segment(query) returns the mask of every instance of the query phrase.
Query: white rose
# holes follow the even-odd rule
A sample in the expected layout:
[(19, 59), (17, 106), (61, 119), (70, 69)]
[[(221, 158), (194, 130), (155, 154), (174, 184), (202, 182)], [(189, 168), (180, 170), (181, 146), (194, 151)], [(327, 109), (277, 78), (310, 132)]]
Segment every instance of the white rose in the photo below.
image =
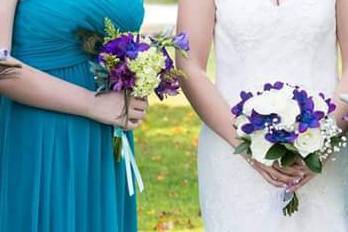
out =
[(253, 109), (256, 110), (257, 106), (262, 105), (264, 105), (264, 99), (262, 95), (257, 95), (255, 96), (254, 96), (245, 102), (244, 105), (243, 110), (245, 114), (250, 116), (252, 112)]
[(309, 129), (304, 133), (300, 134), (295, 141), (294, 145), (298, 150), (300, 154), (303, 158), (305, 158), (310, 154), (321, 149), (324, 145), (324, 137), (323, 137), (319, 128), (314, 128), (316, 129)]
[(236, 131), (237, 135), (239, 138), (244, 138), (249, 136), (243, 131), (242, 130), (242, 126), (246, 124), (250, 123), (248, 119), (248, 118), (243, 115), (240, 115), (242, 116), (237, 117), (235, 124), (236, 128), (237, 127)]
[(294, 125), (296, 121), (296, 117), (300, 114), (300, 109), (297, 102), (292, 99), (292, 93), (290, 88), (285, 88), (287, 89), (267, 91), (262, 94), (263, 95), (256, 96), (245, 103), (244, 110), (247, 115), (250, 115), (253, 109), (257, 112), (264, 115), (268, 115), (274, 113), (281, 117), (281, 125), (288, 126), (288, 127)]
[(284, 101), (283, 105), (285, 106), (280, 112), (276, 112), (281, 118), (281, 123), (279, 124), (289, 127), (295, 124), (297, 116), (300, 115), (300, 108), (297, 102), (291, 99), (284, 99)]
[(279, 92), (266, 91), (263, 94), (255, 96), (247, 101), (244, 106), (245, 114), (250, 115), (253, 109), (260, 114), (264, 115), (268, 115), (274, 113), (276, 112), (274, 111), (280, 111), (281, 108), (283, 108), (283, 105), (278, 103), (282, 101), (283, 97), (282, 96), (280, 100), (281, 93), (280, 95)]
[(273, 144), (265, 139), (265, 135), (263, 131), (257, 131), (251, 135), (251, 144), (250, 148), (252, 153), (252, 157), (257, 161), (268, 166), (270, 166), (272, 165), (274, 161), (272, 160), (267, 160), (265, 157), (268, 151), (273, 145)]

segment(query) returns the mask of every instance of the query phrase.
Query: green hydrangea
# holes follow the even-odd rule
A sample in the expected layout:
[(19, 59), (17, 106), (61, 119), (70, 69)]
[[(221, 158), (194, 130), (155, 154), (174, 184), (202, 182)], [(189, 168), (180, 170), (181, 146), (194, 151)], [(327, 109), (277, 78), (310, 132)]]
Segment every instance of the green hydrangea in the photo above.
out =
[(160, 82), (159, 75), (160, 71), (165, 68), (165, 58), (162, 53), (153, 47), (147, 51), (140, 53), (136, 59), (129, 62), (129, 69), (136, 74), (136, 82), (133, 91), (132, 95), (138, 97), (145, 97), (150, 95), (158, 86)]

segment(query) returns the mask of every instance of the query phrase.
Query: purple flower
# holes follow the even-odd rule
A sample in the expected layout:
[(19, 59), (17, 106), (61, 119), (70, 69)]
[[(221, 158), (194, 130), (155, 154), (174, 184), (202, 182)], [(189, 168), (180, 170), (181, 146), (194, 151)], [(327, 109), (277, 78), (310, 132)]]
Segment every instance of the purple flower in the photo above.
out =
[(309, 97), (306, 91), (302, 90), (295, 89), (293, 93), (294, 93), (294, 95), (293, 99), (297, 101), (299, 105), (301, 112), (301, 113), (297, 118), (297, 122), (299, 122), (299, 132), (301, 133), (305, 132), (308, 128), (316, 128), (320, 127), (320, 120), (325, 117), (325, 113), (320, 111), (314, 111), (314, 103), (311, 97)]
[(148, 44), (140, 42), (140, 38), (139, 34), (135, 39), (133, 34), (129, 33), (130, 34), (125, 34), (115, 39), (108, 42), (103, 46), (102, 51), (102, 52), (111, 54), (116, 55), (119, 59), (123, 60), (127, 57), (128, 58), (133, 59), (137, 58), (139, 52), (143, 52), (149, 49), (150, 47)]
[(167, 96), (174, 96), (179, 94), (179, 89), (180, 87), (178, 77), (172, 77), (169, 75), (167, 76), (165, 72), (160, 75), (161, 80), (159, 85), (155, 90), (156, 95), (158, 96), (161, 101)]
[(240, 102), (231, 109), (232, 114), (233, 114), (237, 117), (241, 115), (243, 112), (243, 108), (246, 101), (253, 97), (252, 93), (251, 92), (247, 92), (243, 91), (240, 94), (240, 96), (242, 100), (241, 102)]
[(129, 70), (126, 64), (124, 63), (120, 63), (122, 64), (117, 65), (115, 69), (111, 70), (110, 77), (110, 84), (113, 90), (117, 92), (124, 90), (132, 90), (135, 85), (135, 74)]
[(298, 136), (297, 134), (293, 132), (289, 132), (285, 130), (274, 130), (270, 133), (266, 134), (265, 139), (272, 143), (293, 143)]
[(268, 91), (272, 89), (279, 90), (283, 88), (284, 84), (285, 83), (281, 82), (277, 81), (279, 82), (275, 82), (273, 85), (269, 83), (266, 83), (264, 86), (264, 91)]
[(186, 52), (190, 50), (189, 45), (189, 41), (188, 37), (186, 33), (181, 33), (177, 35), (173, 38), (173, 40), (174, 46), (179, 49), (186, 51)]
[(277, 114), (263, 115), (258, 113), (254, 110), (253, 110), (250, 117), (248, 118), (250, 123), (243, 125), (242, 128), (241, 128), (244, 133), (249, 134), (253, 133), (255, 131), (263, 129), (267, 126), (265, 126), (266, 123), (270, 125), (272, 124), (279, 123), (280, 123), (280, 118)]
[(333, 102), (332, 104), (332, 100), (330, 98), (326, 99), (325, 100), (325, 95), (322, 93), (318, 94), (320, 95), (321, 98), (322, 96), (322, 100), (323, 98), (328, 106), (328, 111), (327, 113), (329, 114), (336, 110), (336, 106)]
[(168, 52), (164, 46), (162, 49), (162, 52), (165, 57), (165, 70), (168, 71), (174, 68), (174, 63)]

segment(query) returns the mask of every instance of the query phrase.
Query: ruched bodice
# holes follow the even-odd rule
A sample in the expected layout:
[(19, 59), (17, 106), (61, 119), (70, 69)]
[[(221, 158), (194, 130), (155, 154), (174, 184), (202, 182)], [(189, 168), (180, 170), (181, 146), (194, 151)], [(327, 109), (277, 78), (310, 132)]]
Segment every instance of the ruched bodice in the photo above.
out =
[(88, 59), (84, 52), (80, 49), (81, 45), (77, 39), (76, 32), (78, 28), (83, 28), (103, 33), (104, 29), (104, 18), (109, 17), (117, 26), (122, 31), (138, 31), (143, 20), (144, 10), (141, 0), (46, 0), (42, 1), (38, 0), (22, 0), (19, 3), (16, 15), (14, 30), (12, 54), (26, 62), (43, 70), (68, 66), (83, 62)]
[[(40, 109), (20, 104), (0, 95), (0, 231), (17, 232), (137, 232), (135, 196), (130, 197), (127, 189), (124, 162), (115, 162), (112, 143), (112, 127), (91, 120), (87, 118)], [(143, 0), (21, 0), (18, 4), (15, 16), (12, 55), (27, 64), (58, 78), (94, 91), (96, 86), (93, 76), (89, 70), (89, 57), (82, 51), (82, 47), (76, 35), (76, 31), (81, 28), (103, 33), (105, 17), (109, 17), (121, 31), (136, 31), (140, 28), (144, 15)], [(133, 147), (132, 134), (128, 132), (128, 137)]]

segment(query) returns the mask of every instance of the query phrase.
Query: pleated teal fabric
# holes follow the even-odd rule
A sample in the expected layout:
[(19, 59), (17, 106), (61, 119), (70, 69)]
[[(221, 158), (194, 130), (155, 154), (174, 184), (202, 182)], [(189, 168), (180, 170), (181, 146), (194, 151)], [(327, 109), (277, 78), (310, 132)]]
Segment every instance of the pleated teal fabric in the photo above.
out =
[[(112, 128), (86, 118), (39, 109), (23, 105), (0, 96), (0, 232), (137, 232), (135, 197), (129, 197), (126, 180), (124, 164), (115, 162), (112, 151)], [(72, 83), (94, 90), (95, 84), (89, 69), (88, 58), (81, 49), (80, 44), (75, 35), (77, 28), (83, 28), (103, 32), (104, 17), (108, 17), (123, 31), (137, 31), (141, 25), (144, 12), (142, 0), (21, 0), (18, 6), (15, 19), (12, 55), (30, 65)], [(133, 145), (132, 134), (127, 135)]]

